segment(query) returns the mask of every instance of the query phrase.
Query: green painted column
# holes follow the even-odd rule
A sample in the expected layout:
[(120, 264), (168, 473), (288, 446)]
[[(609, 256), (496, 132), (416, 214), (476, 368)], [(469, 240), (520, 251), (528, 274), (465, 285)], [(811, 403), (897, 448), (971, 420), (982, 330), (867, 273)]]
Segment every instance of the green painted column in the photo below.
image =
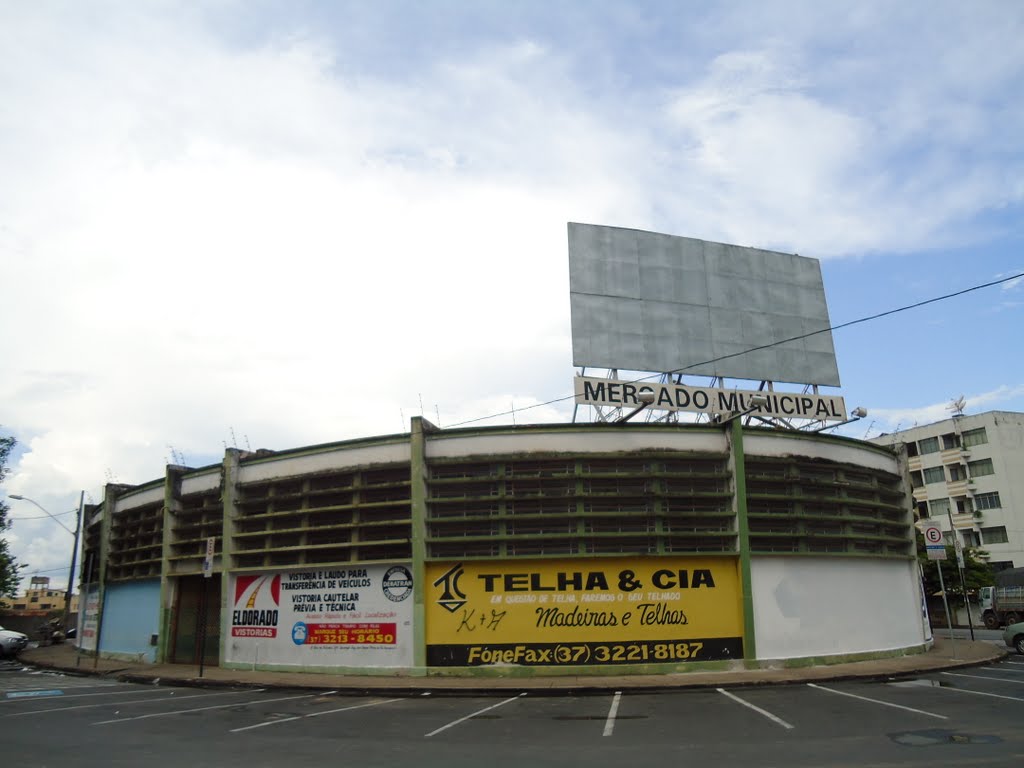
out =
[[(229, 612), (226, 602), (231, 599), (230, 584), (230, 573), (232, 562), (234, 534), (236, 530), (238, 490), (238, 484), (240, 472), (241, 450), (229, 447), (225, 452), (222, 475), (222, 533), (220, 541), (220, 553), (221, 605), (218, 613), (221, 622), (219, 658), (222, 663), (226, 657), (225, 648), (230, 639), (230, 633), (225, 630), (228, 624), (227, 619)], [(217, 578), (216, 574), (210, 578)]]
[(744, 659), (751, 662), (757, 658), (752, 589), (750, 538), (748, 516), (742, 420), (735, 417), (731, 422), (730, 442), (731, 446), (730, 457), (734, 483), (734, 496), (733, 500), (737, 523), (744, 631)]
[(95, 661), (99, 659), (101, 650), (106, 578), (110, 551), (110, 538), (112, 527), (112, 521), (118, 494), (124, 491), (126, 486), (107, 483), (104, 489), (103, 515), (101, 521), (101, 526), (99, 546), (98, 591)]
[(170, 558), (172, 551), (172, 535), (175, 517), (182, 509), (181, 494), (181, 483), (185, 468), (167, 464), (165, 478), (162, 529), (161, 571), (160, 586), (160, 608), (158, 644), (156, 652), (156, 663), (166, 663), (168, 651), (170, 647), (170, 628), (172, 624), (172, 614), (173, 592), (170, 581)]
[(425, 630), (426, 618), (425, 601), (426, 557), (428, 474), (426, 455), (426, 433), (437, 428), (421, 417), (413, 417), (411, 421), (410, 444), (410, 482), (412, 571), (413, 575), (413, 636), (414, 640), (413, 663), (415, 668), (425, 674), (426, 668), (426, 635)]

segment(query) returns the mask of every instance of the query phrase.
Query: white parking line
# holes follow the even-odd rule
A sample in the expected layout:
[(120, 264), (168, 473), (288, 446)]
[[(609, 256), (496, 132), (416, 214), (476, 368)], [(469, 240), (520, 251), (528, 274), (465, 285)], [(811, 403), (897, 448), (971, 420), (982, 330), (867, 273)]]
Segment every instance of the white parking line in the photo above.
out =
[(380, 705), (400, 701), (400, 699), (391, 699), (389, 700), (379, 701), (356, 705), (325, 711), (318, 712), (259, 723), (254, 725), (233, 729), (230, 732), (234, 733), (251, 730), (267, 726), (290, 722), (297, 720), (342, 712)]
[(235, 703), (190, 709), (186, 710), (177, 710), (166, 712), (154, 713), (126, 718), (122, 718), (104, 721), (100, 721), (91, 725), (99, 725), (130, 722), (138, 720), (204, 711), (219, 709), (235, 706), (247, 706), (251, 704), (259, 704), (300, 699), (323, 695), (322, 693), (316, 693), (304, 695), (255, 700), (239, 704)]
[[(150, 694), (154, 692), (153, 687), (136, 690), (126, 690), (110, 691), (99, 693), (67, 694), (61, 696), (61, 700), (65, 700), (75, 698), (103, 696), (130, 695), (146, 693)], [(24, 699), (12, 698), (8, 699), (0, 700), (0, 704), (24, 703)], [(157, 689), (166, 691), (171, 689)]]
[(984, 696), (1015, 701), (1024, 702), (1022, 698), (1008, 696), (966, 689), (947, 687), (940, 687), (940, 690), (953, 691), (951, 692), (965, 693)]
[(788, 729), (793, 729), (794, 726), (769, 712), (721, 688), (716, 690), (731, 699), (755, 711), (776, 723)]
[(820, 690), (831, 692), (836, 694), (895, 708), (940, 719), (946, 720), (950, 718), (945, 716), (884, 701), (861, 696), (818, 685), (809, 682), (807, 686)]
[(25, 711), (0, 715), (0, 717), (15, 717), (29, 715), (38, 715), (64, 711), (123, 705), (132, 705), (166, 701), (180, 701), (197, 698), (204, 698), (213, 696), (236, 695), (240, 693), (249, 693), (253, 691), (232, 691), (208, 694), (198, 694), (187, 696), (175, 696), (173, 691), (162, 696), (143, 700), (106, 702), (93, 704), (86, 704)]
[(999, 681), (1020, 684), (1024, 684), (1024, 680), (1009, 678), (987, 676), (958, 673), (943, 672), (942, 674), (948, 676), (968, 678), (995, 681)]
[(603, 732), (603, 736), (607, 737), (612, 735), (619, 705), (621, 697), (621, 691), (616, 691), (613, 697), (609, 712), (606, 721)]
[(429, 733), (425, 734), (425, 739), (433, 736), (483, 713), (492, 710), (516, 700), (527, 695), (525, 691), (517, 696), (505, 700), (497, 704), (490, 706), (466, 716), (458, 719)]

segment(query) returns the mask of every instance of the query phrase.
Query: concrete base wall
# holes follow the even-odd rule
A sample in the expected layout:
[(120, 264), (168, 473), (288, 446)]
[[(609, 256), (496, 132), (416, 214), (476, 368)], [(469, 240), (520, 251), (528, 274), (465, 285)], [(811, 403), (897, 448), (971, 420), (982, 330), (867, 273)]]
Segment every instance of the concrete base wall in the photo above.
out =
[(785, 659), (884, 652), (917, 647), (928, 639), (915, 563), (911, 561), (891, 561), (851, 558), (783, 557), (752, 557), (752, 573), (757, 652), (758, 659)]

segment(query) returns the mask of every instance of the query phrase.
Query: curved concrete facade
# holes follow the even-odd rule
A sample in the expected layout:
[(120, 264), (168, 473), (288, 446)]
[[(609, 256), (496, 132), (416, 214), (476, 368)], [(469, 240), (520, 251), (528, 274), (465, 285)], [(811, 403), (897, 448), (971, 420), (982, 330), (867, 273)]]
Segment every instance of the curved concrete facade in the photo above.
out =
[(156, 661), (205, 662), (230, 666), (374, 674), (598, 674), (682, 670), (728, 664), (839, 659), (920, 651), (928, 640), (915, 564), (905, 457), (870, 444), (837, 437), (727, 425), (595, 424), (440, 430), (414, 418), (411, 433), (276, 452), (228, 450), (221, 465), (197, 469), (168, 466), (164, 477), (139, 487), (109, 486), (104, 503), (91, 510), (82, 578), (112, 618), (113, 600), (135, 582), (160, 583), (159, 605), (145, 608), (134, 629), (117, 613), (116, 648), (103, 641), (104, 610), (92, 617), (103, 656), (150, 640), (154, 623), (160, 627), (153, 657)]

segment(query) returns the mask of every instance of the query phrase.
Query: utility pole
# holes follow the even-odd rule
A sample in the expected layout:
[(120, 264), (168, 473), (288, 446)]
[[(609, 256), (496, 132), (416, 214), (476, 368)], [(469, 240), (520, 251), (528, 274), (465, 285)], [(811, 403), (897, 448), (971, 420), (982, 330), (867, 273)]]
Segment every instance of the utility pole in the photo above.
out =
[(74, 543), (71, 557), (70, 568), (67, 587), (65, 597), (65, 604), (63, 618), (63, 631), (66, 635), (70, 627), (69, 627), (71, 608), (71, 602), (75, 579), (75, 572), (77, 561), (84, 506), (84, 489), (80, 494), (80, 499), (76, 519), (76, 525), (74, 533)]
[(970, 631), (971, 641), (975, 640), (973, 621), (971, 615), (968, 591), (967, 590), (965, 576), (965, 564), (962, 544), (960, 540), (956, 529), (953, 523), (953, 519), (951, 509), (947, 509), (950, 527), (951, 535), (953, 539), (962, 591)]

